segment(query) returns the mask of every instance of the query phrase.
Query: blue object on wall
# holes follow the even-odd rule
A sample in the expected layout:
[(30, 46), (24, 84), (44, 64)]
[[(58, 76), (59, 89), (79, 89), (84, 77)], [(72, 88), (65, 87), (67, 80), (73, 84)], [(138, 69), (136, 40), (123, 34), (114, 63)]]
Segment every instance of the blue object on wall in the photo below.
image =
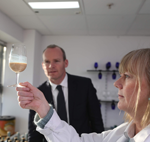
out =
[(116, 75), (115, 70), (112, 75), (112, 79), (116, 80), (114, 79), (116, 79)]
[(99, 72), (98, 77), (100, 80), (102, 78), (102, 74), (103, 73)]
[(118, 70), (119, 66), (119, 62), (116, 62), (116, 67)]
[(107, 62), (106, 65), (106, 69), (109, 70), (111, 66), (111, 62)]
[(114, 111), (116, 104), (115, 106), (115, 102), (116, 101), (112, 100), (111, 107)]
[(98, 63), (96, 61), (94, 64), (94, 68), (97, 69), (98, 67)]

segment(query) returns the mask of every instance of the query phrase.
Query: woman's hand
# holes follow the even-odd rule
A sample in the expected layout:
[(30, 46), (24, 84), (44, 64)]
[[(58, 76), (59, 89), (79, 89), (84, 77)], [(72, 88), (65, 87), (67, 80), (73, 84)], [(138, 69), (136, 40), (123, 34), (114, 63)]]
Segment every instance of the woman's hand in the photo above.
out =
[(18, 97), (18, 101), (20, 106), (25, 109), (31, 109), (37, 112), (40, 117), (42, 118), (46, 116), (50, 108), (50, 107), (42, 92), (33, 86), (28, 82), (24, 82), (26, 83), (20, 83), (21, 87), (16, 87), (16, 91), (18, 91), (17, 93)]

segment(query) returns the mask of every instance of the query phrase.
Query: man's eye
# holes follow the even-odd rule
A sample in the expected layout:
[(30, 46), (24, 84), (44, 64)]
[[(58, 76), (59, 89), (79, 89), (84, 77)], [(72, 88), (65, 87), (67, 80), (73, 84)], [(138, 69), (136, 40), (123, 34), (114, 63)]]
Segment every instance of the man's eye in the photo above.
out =
[(49, 65), (51, 63), (49, 61), (45, 61), (44, 63), (45, 65)]

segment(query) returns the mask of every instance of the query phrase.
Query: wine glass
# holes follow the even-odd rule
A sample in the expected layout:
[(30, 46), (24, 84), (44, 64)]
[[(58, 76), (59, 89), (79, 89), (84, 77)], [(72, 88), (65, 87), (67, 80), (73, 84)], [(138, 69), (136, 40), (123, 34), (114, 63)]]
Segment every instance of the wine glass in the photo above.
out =
[(9, 87), (17, 87), (19, 83), (19, 73), (25, 70), (27, 65), (27, 57), (26, 50), (26, 46), (22, 44), (13, 44), (11, 48), (10, 54), (9, 57), (9, 65), (10, 69), (16, 73), (16, 84), (8, 86)]

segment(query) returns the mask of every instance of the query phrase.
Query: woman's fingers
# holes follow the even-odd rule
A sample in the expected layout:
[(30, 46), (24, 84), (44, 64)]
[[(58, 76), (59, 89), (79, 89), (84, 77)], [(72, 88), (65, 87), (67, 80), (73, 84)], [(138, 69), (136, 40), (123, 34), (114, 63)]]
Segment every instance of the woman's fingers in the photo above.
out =
[(27, 106), (30, 105), (34, 99), (33, 95), (31, 93), (27, 93), (27, 95), (23, 96), (24, 92), (18, 92), (18, 99), (19, 105), (23, 108), (29, 109), (31, 107)]
[(19, 87), (16, 87), (16, 91), (29, 91), (35, 88), (36, 87), (33, 87), (29, 82), (25, 82), (23, 83), (19, 83)]
[(34, 96), (33, 93), (29, 92), (22, 91), (18, 91), (17, 94), (19, 96), (29, 97), (33, 97)]
[(42, 92), (35, 87), (33, 86), (28, 82), (23, 82), (25, 83), (20, 83), (21, 87), (17, 87), (16, 90), (19, 92), (17, 92), (19, 104), (22, 108), (29, 109), (31, 109), (35, 111), (41, 116), (45, 116), (47, 113), (48, 110), (49, 112), (49, 107), (48, 103), (45, 98)]
[(33, 86), (28, 82), (23, 82), (25, 83), (20, 83), (18, 84), (24, 87), (22, 88), (28, 88), (30, 90), (34, 90), (36, 88)]
[(19, 105), (23, 108), (28, 109), (30, 109), (30, 106), (27, 106), (32, 102), (30, 101), (19, 101)]
[(26, 97), (22, 96), (18, 96), (18, 100), (19, 102), (22, 101), (32, 101), (34, 98), (32, 96)]
[(30, 89), (25, 86), (21, 86), (23, 87), (16, 87), (16, 91), (30, 91)]

